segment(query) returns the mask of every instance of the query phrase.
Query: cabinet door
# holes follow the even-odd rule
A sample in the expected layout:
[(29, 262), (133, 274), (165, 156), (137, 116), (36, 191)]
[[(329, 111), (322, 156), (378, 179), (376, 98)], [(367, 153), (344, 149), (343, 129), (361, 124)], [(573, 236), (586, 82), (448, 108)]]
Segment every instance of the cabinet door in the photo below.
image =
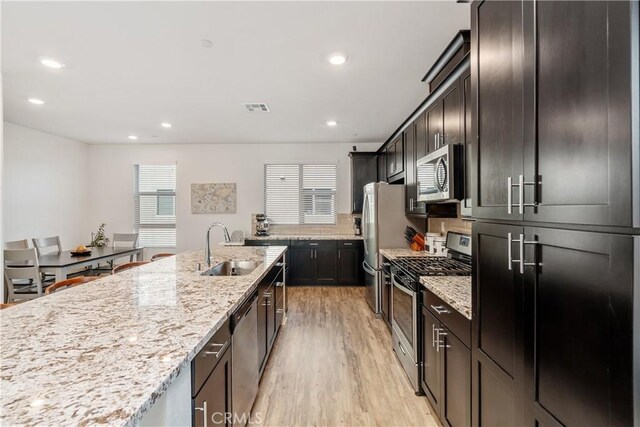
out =
[[(524, 318), (523, 279), (516, 264), (509, 263), (509, 232), (515, 240), (524, 230), (520, 227), (474, 222), (472, 244), (473, 264), (472, 289), (473, 306), (472, 327), (472, 391), (473, 425), (486, 427), (524, 425), (522, 398), (523, 389), (524, 351), (523, 324)], [(518, 245), (513, 243), (512, 259), (517, 259), (518, 255), (517, 251)]]
[(395, 155), (395, 160), (396, 166), (395, 173), (400, 173), (404, 171), (404, 143), (403, 139), (401, 135), (396, 142)]
[[(536, 195), (532, 185), (526, 187), (525, 202), (537, 201), (538, 207), (525, 207), (525, 220), (547, 222), (621, 226), (632, 227), (632, 121), (637, 123), (640, 113), (632, 111), (633, 83), (637, 84), (637, 57), (632, 59), (632, 37), (638, 38), (638, 8), (631, 5), (635, 2), (581, 1), (566, 1), (550, 2), (533, 2), (525, 22), (530, 19), (533, 23), (537, 40), (525, 45), (532, 47), (527, 58), (537, 58), (537, 63), (526, 69), (535, 75), (531, 79), (537, 89), (536, 99), (525, 99), (532, 119), (525, 121), (538, 127), (526, 132), (525, 177), (527, 181), (541, 182)], [(636, 62), (636, 76), (632, 75), (632, 61)], [(632, 35), (632, 25), (635, 21), (636, 28)]]
[(352, 209), (352, 213), (362, 213), (363, 193), (363, 186), (371, 182), (375, 182), (377, 177), (377, 161), (375, 155), (367, 153), (351, 153), (351, 187)]
[(390, 318), (391, 310), (391, 280), (390, 273), (384, 273), (383, 271), (382, 276), (381, 305), (382, 316), (389, 327), (391, 323), (391, 316)]
[(428, 140), (427, 131), (426, 118), (425, 114), (421, 114), (414, 122), (415, 136), (415, 159), (418, 160), (425, 156), (428, 152)]
[(629, 236), (527, 227), (524, 234), (527, 241), (537, 241), (536, 245), (526, 245), (525, 260), (537, 266), (525, 266), (526, 337), (527, 373), (527, 407), (529, 414), (528, 425), (600, 426), (634, 425), (633, 376), (633, 340), (634, 260), (637, 268), (640, 253), (634, 253), (634, 242), (640, 250), (640, 236)]
[(338, 280), (339, 284), (348, 285), (363, 285), (361, 274), (362, 268), (361, 264), (362, 262), (362, 252), (357, 247), (349, 248), (340, 247), (342, 248), (338, 248)]
[(460, 85), (462, 89), (462, 142), (464, 146), (464, 198), (461, 202), (461, 214), (464, 216), (472, 216), (472, 203), (471, 199), (472, 185), (472, 178), (474, 170), (473, 143), (471, 124), (472, 120), (471, 95), (471, 78), (470, 71), (463, 74), (460, 78)]
[[(474, 218), (511, 219), (516, 220), (523, 219), (516, 207), (510, 215), (507, 206), (509, 193), (513, 189), (508, 187), (508, 177), (517, 185), (519, 175), (523, 173), (523, 141), (522, 94), (523, 90), (522, 71), (522, 2), (510, 1), (502, 2), (485, 1), (472, 3), (471, 38), (471, 80), (473, 116), (472, 121), (475, 152), (474, 156), (476, 168), (472, 197)], [(517, 203), (517, 191), (513, 190), (513, 203)]]
[(290, 270), (291, 271), (290, 278), (291, 280), (290, 285), (294, 285), (302, 284), (300, 285), (312, 284), (314, 279), (314, 259), (313, 261), (314, 250), (308, 247), (298, 247), (292, 246), (290, 252), (290, 257), (291, 261)]
[(202, 388), (193, 400), (193, 425), (197, 427), (201, 427), (212, 424), (212, 420), (217, 421), (216, 425), (232, 426), (231, 419), (224, 416), (232, 412), (231, 399), (232, 392), (231, 385), (231, 351), (227, 348), (221, 356), (219, 361), (204, 384)]
[(442, 371), (439, 344), (437, 338), (437, 334), (441, 326), (439, 321), (422, 305), (422, 329), (423, 337), (422, 341), (421, 380), (423, 390), (437, 414), (440, 415), (442, 407), (441, 398), (442, 379), (441, 377)]
[(270, 350), (273, 345), (276, 329), (276, 302), (275, 287), (271, 286), (265, 295), (264, 301), (266, 308), (266, 341), (268, 350)]
[(387, 177), (393, 176), (396, 172), (396, 160), (395, 156), (396, 144), (397, 140), (395, 140), (388, 144), (388, 148), (386, 149), (387, 157), (386, 155), (387, 171)]
[(442, 96), (442, 106), (443, 126), (442, 124), (443, 136), (441, 139), (441, 144), (457, 144), (461, 142), (461, 117), (462, 113), (461, 100), (461, 91), (459, 85), (459, 78), (447, 90)]
[(337, 251), (335, 246), (331, 247), (319, 247), (314, 250), (315, 272), (315, 282), (319, 285), (324, 285), (335, 284), (337, 280)]
[(443, 360), (443, 374), (444, 382), (443, 387), (441, 419), (449, 426), (454, 427), (466, 427), (471, 425), (471, 351), (450, 331), (445, 329), (445, 335), (441, 334), (444, 347), (441, 352)]
[(266, 299), (263, 295), (263, 292), (259, 292), (257, 304), (257, 323), (258, 345), (258, 364), (261, 371), (266, 360), (268, 343), (267, 342), (267, 310)]
[(443, 133), (442, 125), (443, 123), (443, 116), (441, 99), (437, 99), (427, 112), (426, 114), (427, 136), (427, 146), (428, 152), (432, 152), (436, 150), (439, 143), (440, 143)]
[(386, 156), (386, 152), (381, 152), (383, 153), (378, 153), (377, 158), (377, 170), (378, 172), (377, 177), (377, 181), (380, 182), (386, 182), (387, 180), (387, 173)]
[(413, 125), (409, 125), (403, 133), (404, 145), (404, 154), (406, 167), (405, 174), (405, 212), (409, 214), (413, 213), (413, 208), (418, 206), (417, 199), (416, 174), (415, 155), (415, 131)]

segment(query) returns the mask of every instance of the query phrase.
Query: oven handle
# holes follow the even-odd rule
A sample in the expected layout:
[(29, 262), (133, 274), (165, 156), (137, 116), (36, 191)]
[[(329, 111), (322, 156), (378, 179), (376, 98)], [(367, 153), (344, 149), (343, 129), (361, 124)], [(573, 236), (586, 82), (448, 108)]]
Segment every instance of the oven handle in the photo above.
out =
[(394, 274), (391, 275), (392, 281), (396, 288), (411, 296), (413, 296), (414, 292), (413, 290), (407, 287), (403, 284), (402, 283), (397, 281)]

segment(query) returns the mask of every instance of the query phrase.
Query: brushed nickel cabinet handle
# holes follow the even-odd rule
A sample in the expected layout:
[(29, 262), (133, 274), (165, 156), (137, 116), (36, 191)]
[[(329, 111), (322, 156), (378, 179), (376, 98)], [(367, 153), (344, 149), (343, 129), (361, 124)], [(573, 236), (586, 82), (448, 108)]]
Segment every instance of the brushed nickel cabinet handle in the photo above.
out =
[(205, 400), (202, 407), (195, 407), (194, 409), (198, 411), (202, 411), (203, 412), (204, 420), (204, 427), (207, 427), (208, 423), (207, 408), (207, 401)]

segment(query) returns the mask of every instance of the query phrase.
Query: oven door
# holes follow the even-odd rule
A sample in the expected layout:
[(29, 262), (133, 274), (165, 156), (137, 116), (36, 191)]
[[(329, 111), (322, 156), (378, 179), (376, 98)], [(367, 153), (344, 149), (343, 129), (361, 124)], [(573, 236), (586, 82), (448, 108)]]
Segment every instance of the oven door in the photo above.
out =
[(417, 297), (417, 292), (405, 285), (399, 278), (397, 273), (392, 272), (392, 287), (391, 291), (392, 297), (392, 327), (399, 338), (401, 342), (403, 353), (407, 353), (411, 358), (413, 362), (417, 362)]
[(392, 298), (392, 331), (393, 349), (414, 390), (417, 394), (421, 394), (418, 358), (418, 351), (419, 347), (417, 330), (418, 326), (417, 310), (418, 304), (418, 293), (406, 286), (393, 270), (391, 278), (392, 284), (391, 290)]
[(460, 195), (458, 189), (461, 181), (456, 174), (461, 171), (460, 145), (456, 144), (451, 144), (438, 149), (417, 161), (417, 201), (434, 202), (456, 201)]

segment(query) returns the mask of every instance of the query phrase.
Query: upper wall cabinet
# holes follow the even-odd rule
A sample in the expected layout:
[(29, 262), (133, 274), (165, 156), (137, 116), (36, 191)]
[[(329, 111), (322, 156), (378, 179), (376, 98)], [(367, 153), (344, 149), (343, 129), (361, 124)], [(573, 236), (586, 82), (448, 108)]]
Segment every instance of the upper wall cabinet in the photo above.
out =
[(375, 152), (350, 152), (349, 156), (351, 160), (351, 190), (352, 208), (351, 213), (356, 214), (362, 212), (363, 196), (363, 187), (370, 182), (375, 182), (377, 179), (377, 157)]
[(473, 197), (473, 217), (483, 218), (627, 227), (640, 227), (640, 195), (638, 111), (638, 4), (633, 2), (562, 1), (558, 2), (514, 2), (475, 2), (472, 7), (471, 74), (475, 175)]

